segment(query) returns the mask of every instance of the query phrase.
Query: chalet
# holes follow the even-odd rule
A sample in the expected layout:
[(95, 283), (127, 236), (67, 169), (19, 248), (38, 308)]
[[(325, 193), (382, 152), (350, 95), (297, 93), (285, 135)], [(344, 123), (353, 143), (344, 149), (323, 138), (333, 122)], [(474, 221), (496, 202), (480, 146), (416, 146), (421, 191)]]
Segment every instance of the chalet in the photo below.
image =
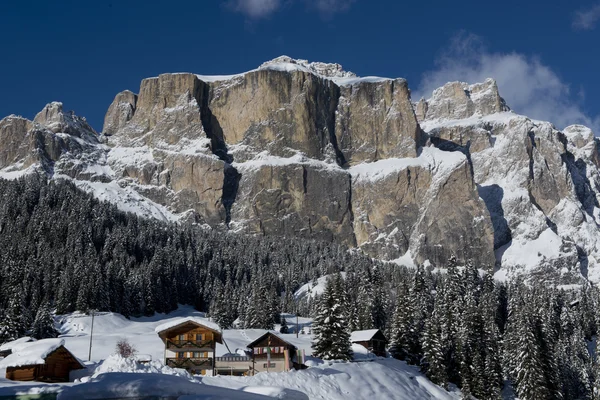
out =
[(36, 339), (29, 337), (21, 337), (23, 338), (16, 339), (16, 340), (5, 343), (0, 346), (0, 357), (4, 358), (11, 354), (14, 347), (15, 348), (21, 346), (22, 344), (31, 342), (36, 340)]
[(265, 371), (268, 372), (282, 372), (289, 371), (293, 365), (292, 358), (298, 348), (283, 339), (275, 333), (268, 331), (246, 346), (251, 350), (252, 364), (252, 374)]
[(174, 320), (158, 326), (155, 330), (165, 345), (165, 365), (175, 368), (183, 368), (194, 374), (210, 375), (214, 375), (215, 371), (215, 357), (216, 343), (223, 343), (221, 330), (218, 325), (202, 318), (188, 317)]
[(386, 351), (385, 347), (387, 340), (383, 334), (379, 329), (373, 329), (369, 330), (352, 331), (350, 339), (352, 343), (358, 344), (364, 346), (368, 350), (377, 356), (386, 357)]
[(61, 382), (69, 382), (70, 371), (86, 368), (83, 364), (64, 347), (64, 340), (60, 339), (46, 339), (28, 343), (24, 343), (12, 349), (12, 353), (0, 361), (0, 368), (6, 368), (6, 378), (11, 380), (24, 381)]

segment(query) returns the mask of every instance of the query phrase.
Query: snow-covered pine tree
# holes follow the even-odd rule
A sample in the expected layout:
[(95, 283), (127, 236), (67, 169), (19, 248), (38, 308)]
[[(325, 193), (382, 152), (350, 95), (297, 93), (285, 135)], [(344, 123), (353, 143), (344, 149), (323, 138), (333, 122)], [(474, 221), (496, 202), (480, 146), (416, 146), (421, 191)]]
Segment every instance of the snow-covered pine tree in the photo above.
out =
[(427, 321), (421, 340), (421, 345), (423, 349), (423, 357), (421, 361), (421, 368), (428, 378), (433, 382), (443, 387), (447, 388), (447, 368), (445, 364), (445, 357), (442, 340), (442, 330), (441, 326), (442, 308), (436, 305), (432, 315)]
[(58, 336), (58, 332), (54, 325), (54, 321), (49, 304), (44, 302), (39, 308), (37, 312), (33, 323), (31, 329), (31, 336), (37, 339), (54, 338)]
[(352, 352), (350, 338), (344, 305), (344, 292), (341, 275), (339, 273), (328, 279), (323, 293), (318, 304), (317, 314), (313, 322), (313, 331), (314, 337), (312, 346), (314, 356), (327, 360), (350, 360), (352, 357)]
[(411, 351), (415, 346), (414, 342), (418, 339), (414, 329), (413, 310), (409, 295), (409, 289), (406, 282), (402, 282), (400, 286), (397, 290), (396, 306), (393, 318), (393, 323), (391, 329), (390, 352), (394, 358), (402, 360), (409, 360), (413, 359)]

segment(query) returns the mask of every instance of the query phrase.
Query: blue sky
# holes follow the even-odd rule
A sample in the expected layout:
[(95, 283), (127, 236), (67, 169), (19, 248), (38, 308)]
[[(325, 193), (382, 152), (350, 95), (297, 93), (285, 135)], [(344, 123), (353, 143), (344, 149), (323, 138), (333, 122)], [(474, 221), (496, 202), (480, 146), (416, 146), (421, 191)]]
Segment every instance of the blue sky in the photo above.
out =
[(409, 2), (365, 0), (201, 0), (190, 1), (120, 0), (54, 1), (6, 0), (0, 6), (0, 44), (4, 58), (0, 63), (0, 116), (16, 114), (31, 118), (50, 101), (62, 101), (66, 107), (87, 118), (97, 130), (101, 129), (104, 115), (115, 94), (125, 89), (137, 92), (141, 79), (167, 72), (192, 72), (202, 74), (226, 74), (249, 70), (272, 58), (283, 54), (312, 61), (337, 62), (356, 74), (407, 78), (414, 97), (430, 94), (432, 89), (449, 80), (479, 81), (489, 76), (497, 79), (503, 96), (515, 111), (540, 119), (550, 119), (561, 128), (571, 123), (586, 122), (600, 135), (600, 0), (585, 0), (576, 3), (564, 0), (483, 2), (479, 1), (447, 1)]

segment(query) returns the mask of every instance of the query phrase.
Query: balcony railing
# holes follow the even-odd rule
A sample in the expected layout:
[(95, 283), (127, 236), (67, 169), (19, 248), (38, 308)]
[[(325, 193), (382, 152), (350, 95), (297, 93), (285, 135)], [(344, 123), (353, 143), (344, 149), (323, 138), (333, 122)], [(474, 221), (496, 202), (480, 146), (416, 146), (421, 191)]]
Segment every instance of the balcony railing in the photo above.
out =
[(167, 340), (167, 349), (175, 348), (179, 349), (186, 348), (214, 348), (214, 341), (210, 340), (204, 341), (182, 340)]
[(167, 366), (174, 368), (185, 368), (204, 367), (208, 367), (212, 368), (213, 362), (213, 358), (167, 358), (166, 361)]

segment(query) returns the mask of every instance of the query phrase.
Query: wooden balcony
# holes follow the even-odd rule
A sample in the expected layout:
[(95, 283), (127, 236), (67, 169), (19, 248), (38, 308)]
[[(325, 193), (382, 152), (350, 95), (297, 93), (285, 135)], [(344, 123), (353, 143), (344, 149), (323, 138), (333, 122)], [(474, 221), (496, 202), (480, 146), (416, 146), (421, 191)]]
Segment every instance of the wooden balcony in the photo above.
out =
[(203, 341), (177, 340), (167, 340), (166, 345), (168, 349), (214, 349), (215, 344), (213, 340)]
[(166, 365), (173, 368), (196, 368), (201, 367), (207, 369), (211, 369), (213, 364), (213, 358), (166, 358)]

